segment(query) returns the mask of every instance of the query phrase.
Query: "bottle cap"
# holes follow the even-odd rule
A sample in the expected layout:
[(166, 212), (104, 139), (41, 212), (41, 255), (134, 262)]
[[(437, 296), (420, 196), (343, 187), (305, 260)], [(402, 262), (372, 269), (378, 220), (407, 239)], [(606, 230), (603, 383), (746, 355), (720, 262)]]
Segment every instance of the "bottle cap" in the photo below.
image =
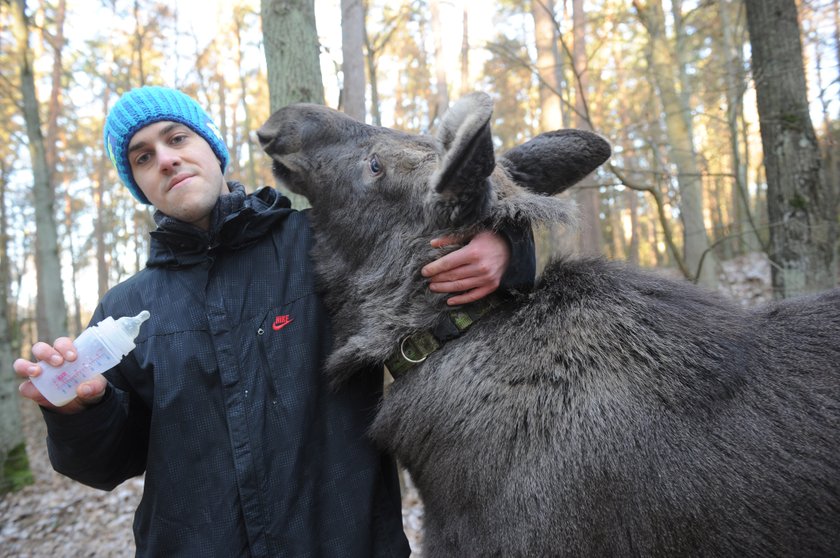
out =
[(115, 321), (112, 317), (108, 317), (97, 324), (102, 341), (116, 356), (121, 357), (125, 355), (135, 347), (134, 339), (139, 333), (140, 327), (150, 316), (149, 311), (143, 310), (137, 316), (131, 317), (122, 317)]

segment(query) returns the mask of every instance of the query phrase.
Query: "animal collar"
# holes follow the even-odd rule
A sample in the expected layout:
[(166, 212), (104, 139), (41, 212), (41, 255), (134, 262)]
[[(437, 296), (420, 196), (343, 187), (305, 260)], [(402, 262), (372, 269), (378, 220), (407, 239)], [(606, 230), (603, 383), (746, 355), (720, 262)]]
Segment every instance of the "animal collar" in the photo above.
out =
[(449, 312), (433, 330), (424, 330), (409, 335), (402, 339), (385, 363), (393, 378), (398, 378), (410, 369), (426, 360), (428, 356), (442, 347), (446, 341), (459, 337), (477, 321), (495, 309), (503, 305), (506, 299), (496, 294), (491, 294), (480, 300)]

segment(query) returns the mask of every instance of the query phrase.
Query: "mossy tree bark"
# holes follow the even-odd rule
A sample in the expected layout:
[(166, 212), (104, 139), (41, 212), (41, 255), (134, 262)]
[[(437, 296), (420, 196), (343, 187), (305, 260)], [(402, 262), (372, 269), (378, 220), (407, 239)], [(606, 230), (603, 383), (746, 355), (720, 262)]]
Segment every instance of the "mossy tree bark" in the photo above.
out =
[(775, 295), (782, 298), (802, 293), (824, 290), (836, 285), (837, 269), (836, 256), (838, 205), (831, 188), (822, 181), (820, 152), (809, 111), (796, 0), (746, 0), (747, 20), (752, 48), (753, 76), (755, 84), (767, 183), (767, 204), (770, 223), (770, 257), (773, 263), (772, 279)]

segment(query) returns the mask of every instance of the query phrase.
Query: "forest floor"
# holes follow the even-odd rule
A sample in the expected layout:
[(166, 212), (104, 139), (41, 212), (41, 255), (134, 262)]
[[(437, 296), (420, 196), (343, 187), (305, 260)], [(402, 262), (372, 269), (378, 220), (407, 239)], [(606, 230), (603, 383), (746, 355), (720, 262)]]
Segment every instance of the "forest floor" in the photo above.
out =
[[(143, 487), (143, 477), (130, 479), (109, 493), (86, 487), (54, 472), (49, 464), (45, 442), (45, 426), (36, 407), (21, 400), (23, 427), (34, 483), (17, 492), (0, 497), (0, 558), (119, 557), (134, 556), (132, 525), (134, 511), (140, 500)], [(724, 264), (721, 291), (745, 305), (753, 305), (770, 299), (769, 268), (763, 257), (749, 256)], [(403, 501), (403, 523), (415, 556), (421, 552), (423, 507), (416, 490), (408, 478)]]
[[(132, 527), (134, 511), (140, 501), (144, 483), (142, 476), (130, 479), (108, 493), (82, 485), (56, 473), (50, 466), (45, 442), (46, 428), (37, 407), (21, 399), (21, 411), (28, 456), (34, 483), (14, 493), (0, 496), (0, 558), (52, 558), (75, 557), (118, 558), (135, 556)], [(423, 509), (416, 489), (407, 478), (403, 500), (403, 524), (414, 554), (418, 555), (421, 543)]]

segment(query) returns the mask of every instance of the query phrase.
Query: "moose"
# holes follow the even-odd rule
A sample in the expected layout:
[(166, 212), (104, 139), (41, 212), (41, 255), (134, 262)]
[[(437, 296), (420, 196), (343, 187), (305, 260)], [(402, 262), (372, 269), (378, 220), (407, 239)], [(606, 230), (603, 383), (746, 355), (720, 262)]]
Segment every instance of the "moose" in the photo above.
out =
[[(600, 135), (575, 129), (544, 133), (496, 158), (491, 131), (492, 99), (476, 92), (461, 99), (445, 114), (434, 137), (367, 125), (323, 106), (296, 103), (273, 114), (257, 133), (277, 178), (291, 190), (309, 198), (315, 242), (312, 255), (334, 322), (334, 347), (324, 367), (337, 386), (372, 363), (409, 362), (390, 387), (373, 424), (370, 435), (408, 469), (425, 504), (424, 549), (427, 556), (710, 556), (826, 556), (840, 553), (840, 289), (747, 309), (690, 283), (600, 258), (559, 257), (547, 266), (532, 291), (512, 293), (480, 309), (447, 307), (444, 295), (429, 292), (419, 270), (441, 254), (428, 241), (446, 233), (464, 237), (504, 223), (575, 223), (573, 203), (554, 196), (584, 178), (610, 157), (611, 147)], [(416, 341), (456, 311), (477, 316), (461, 334), (419, 355)]]

